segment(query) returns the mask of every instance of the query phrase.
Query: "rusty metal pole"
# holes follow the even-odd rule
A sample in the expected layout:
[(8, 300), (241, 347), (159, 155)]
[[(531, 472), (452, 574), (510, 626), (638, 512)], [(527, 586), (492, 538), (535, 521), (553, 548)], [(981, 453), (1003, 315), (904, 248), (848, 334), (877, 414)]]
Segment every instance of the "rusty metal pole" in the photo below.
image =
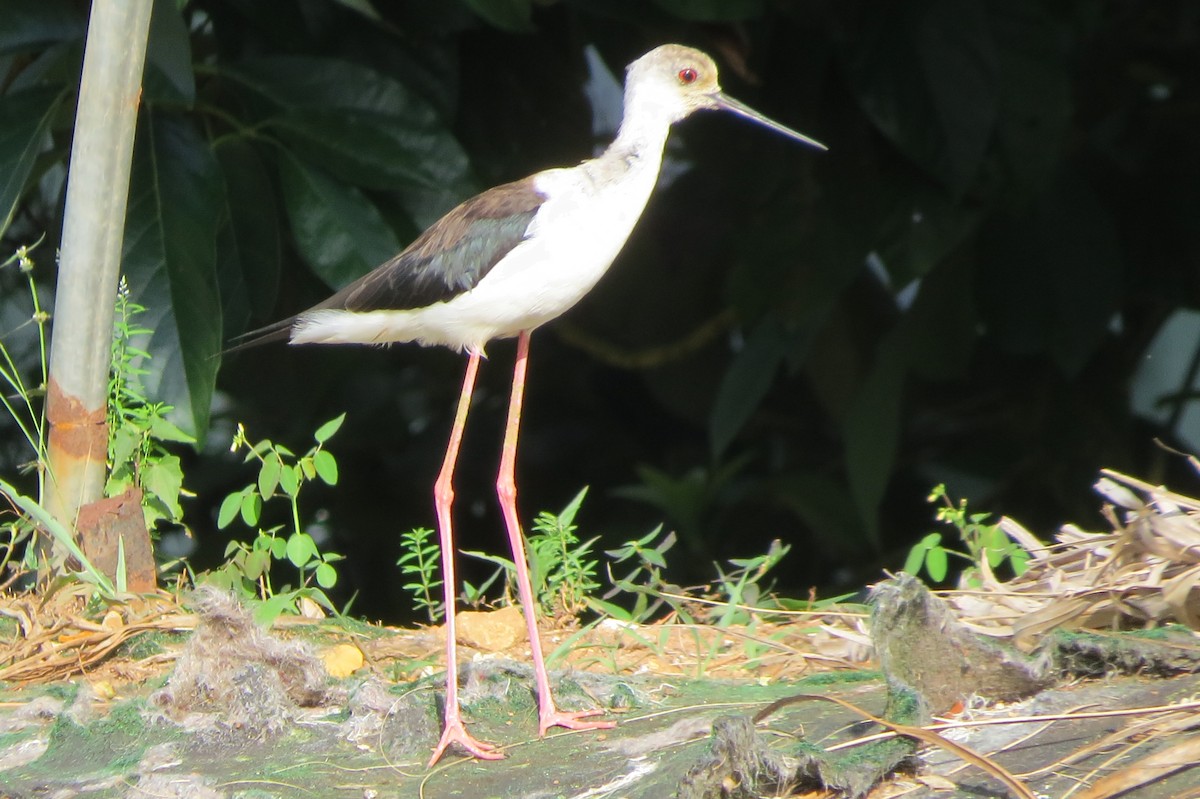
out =
[[(153, 0), (94, 0), (91, 7), (67, 184), (65, 215), (52, 330), (47, 399), (49, 430), (47, 468), (42, 505), (69, 529), (75, 529), (80, 507), (99, 499), (103, 490), (107, 452), (106, 407), (114, 308), (121, 256), (132, 152), (148, 33)], [(51, 564), (61, 563), (62, 555), (53, 552)]]

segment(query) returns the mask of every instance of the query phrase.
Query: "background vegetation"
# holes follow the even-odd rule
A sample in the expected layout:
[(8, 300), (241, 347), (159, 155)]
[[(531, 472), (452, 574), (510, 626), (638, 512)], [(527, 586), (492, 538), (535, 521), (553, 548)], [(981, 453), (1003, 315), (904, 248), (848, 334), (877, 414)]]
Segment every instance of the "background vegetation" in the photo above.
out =
[[(337, 439), (338, 487), (312, 485), (319, 523), (308, 532), (346, 557), (337, 591), (361, 591), (360, 609), (386, 618), (405, 605), (395, 565), (402, 531), (433, 522), (431, 493), (463, 367), (460, 356), (416, 347), (273, 349), (213, 357), (234, 334), (300, 310), (387, 258), (457, 201), (486, 186), (585, 158), (608, 141), (618, 118), (622, 66), (661, 42), (695, 44), (718, 58), (728, 92), (831, 145), (819, 155), (732, 118), (700, 117), (677, 127), (660, 189), (614, 270), (579, 308), (535, 336), (519, 477), (525, 513), (561, 507), (585, 485), (593, 487), (576, 523), (615, 546), (664, 521), (680, 535), (679, 582), (710, 573), (709, 560), (760, 551), (780, 537), (804, 555), (784, 563), (784, 588), (857, 586), (890, 566), (929, 528), (928, 488), (939, 482), (977, 506), (1012, 514), (1044, 532), (1063, 520), (1096, 521), (1090, 485), (1102, 465), (1165, 481), (1184, 465), (1153, 445), (1153, 437), (1196, 451), (1200, 287), (1199, 8), (1187, 2), (936, 0), (869, 2), (734, 0), (401, 0), (156, 1), (126, 227), (125, 276), (141, 317), (145, 396), (174, 406), (171, 420), (200, 443), (180, 453), (192, 498), (182, 503), (200, 566), (219, 563), (229, 537), (216, 526), (221, 500), (255, 477), (229, 445), (239, 421), (250, 435), (304, 447), (319, 423), (347, 412)], [(6, 253), (45, 234), (36, 281), (50, 288), (88, 4), (69, 0), (7, 0), (0, 8), (0, 212)], [(502, 537), (492, 493), (513, 345), (491, 346), (459, 475), (460, 526), (469, 549), (495, 549)], [(31, 374), (39, 351), (21, 274), (0, 270), (0, 334)], [(0, 475), (14, 475), (29, 451), (8, 420), (0, 422)]]

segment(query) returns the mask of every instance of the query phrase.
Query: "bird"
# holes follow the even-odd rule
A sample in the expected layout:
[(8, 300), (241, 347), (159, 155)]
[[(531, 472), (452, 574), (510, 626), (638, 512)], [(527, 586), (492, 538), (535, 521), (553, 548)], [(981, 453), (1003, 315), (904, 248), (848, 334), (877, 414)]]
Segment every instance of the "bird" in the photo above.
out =
[(539, 639), (534, 600), (516, 502), (515, 465), (531, 333), (580, 302), (607, 271), (636, 225), (656, 184), (670, 127), (699, 110), (722, 110), (744, 117), (784, 136), (824, 151), (826, 145), (768, 118), (722, 91), (715, 61), (702, 51), (677, 44), (664, 44), (639, 57), (627, 67), (623, 96), (623, 116), (615, 140), (597, 157), (568, 168), (553, 168), (486, 190), (449, 211), (397, 255), (308, 310), (239, 337), (229, 351), (274, 341), (302, 344), (387, 344), (404, 342), (447, 347), (467, 354), (466, 368), (443, 462), (433, 492), (440, 544), (445, 597), (446, 669), (443, 731), (428, 763), (431, 768), (451, 747), (485, 761), (505, 757), (497, 745), (475, 739), (467, 730), (458, 699), (455, 557), (452, 517), (454, 470), (484, 347), (492, 340), (517, 337), (516, 355), (496, 489), (515, 565), (519, 599), (529, 635), (539, 712), (538, 733), (543, 738), (550, 728), (601, 729), (616, 726), (612, 721), (593, 719), (602, 710), (564, 711), (556, 707)]

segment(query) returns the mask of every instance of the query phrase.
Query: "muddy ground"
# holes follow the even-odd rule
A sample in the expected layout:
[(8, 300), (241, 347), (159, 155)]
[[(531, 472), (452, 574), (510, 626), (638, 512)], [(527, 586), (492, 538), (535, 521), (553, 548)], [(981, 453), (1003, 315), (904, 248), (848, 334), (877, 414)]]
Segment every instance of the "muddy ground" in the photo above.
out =
[[(940, 741), (906, 742), (881, 756), (877, 736), (889, 731), (859, 714), (884, 715), (890, 686), (867, 662), (808, 669), (809, 675), (728, 678), (668, 669), (579, 670), (557, 672), (557, 693), (567, 708), (602, 706), (620, 724), (613, 730), (535, 736), (536, 714), (528, 668), (507, 656), (477, 654), (463, 666), (465, 708), (474, 735), (502, 746), (505, 760), (485, 763), (450, 756), (431, 769), (425, 765), (439, 732), (440, 677), (415, 650), (436, 655), (436, 630), (413, 633), (329, 621), (262, 631), (223, 607), (189, 632), (158, 632), (133, 639), (86, 674), (26, 684), (7, 683), (0, 697), (0, 796), (10, 799), (93, 797), (229, 799), (434, 797), (613, 798), (837, 796), (819, 785), (822, 776), (872, 797), (998, 797), (1019, 795), (952, 745), (992, 759), (1035, 796), (1062, 799), (1200, 797), (1200, 757), (1194, 750), (1200, 677), (1104, 675), (1063, 680), (1025, 700), (998, 705), (975, 700), (955, 709)], [(366, 654), (364, 664), (337, 678), (328, 653), (350, 649)], [(774, 702), (800, 695), (835, 696), (860, 710), (812, 698), (785, 704), (753, 723)], [(744, 642), (731, 632), (720, 648), (745, 661)], [(714, 665), (724, 653), (708, 646)]]

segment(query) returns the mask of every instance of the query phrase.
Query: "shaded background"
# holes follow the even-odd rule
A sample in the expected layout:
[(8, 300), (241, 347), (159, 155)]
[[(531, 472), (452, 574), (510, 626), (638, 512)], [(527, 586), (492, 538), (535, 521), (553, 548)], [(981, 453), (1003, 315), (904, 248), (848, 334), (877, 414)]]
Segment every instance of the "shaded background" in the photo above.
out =
[[(431, 495), (465, 359), (442, 350), (272, 347), (214, 360), (221, 340), (305, 308), (389, 256), (457, 202), (485, 187), (593, 155), (613, 136), (624, 64), (664, 41), (698, 46), (717, 58), (728, 93), (831, 146), (821, 155), (729, 116), (702, 113), (676, 127), (658, 191), (613, 270), (581, 305), (534, 336), (518, 477), (524, 515), (562, 507), (584, 485), (592, 486), (578, 523), (610, 547), (664, 524), (680, 533), (670, 576), (683, 583), (712, 577), (712, 561), (760, 553), (777, 537), (794, 546), (777, 577), (785, 592), (853, 590), (892, 567), (931, 525), (928, 488), (941, 481), (975, 508), (1010, 514), (1045, 536), (1063, 520), (1102, 526), (1091, 484), (1102, 466), (1194, 491), (1194, 473), (1153, 439), (1193, 452), (1200, 445), (1197, 368), (1200, 358), (1200, 150), (1197, 146), (1200, 7), (1190, 2), (626, 0), (285, 1), (162, 0), (155, 5), (126, 236), (126, 273), (135, 299), (148, 307), (149, 394), (177, 406), (176, 421), (205, 441), (185, 462), (196, 567), (218, 564), (230, 532), (215, 530), (216, 506), (253, 476), (227, 449), (234, 424), (302, 451), (318, 424), (346, 410), (349, 420), (330, 445), (342, 464), (341, 485), (303, 498), (326, 548), (347, 554), (336, 599), (360, 592), (356, 612), (392, 620), (407, 614), (395, 564), (402, 530), (433, 523)], [(3, 250), (49, 235), (38, 253), (42, 288), (50, 289), (87, 4), (63, 0), (7, 0), (0, 8), (0, 123), (10, 131), (39, 122), (47, 140), (29, 180), (0, 188), (17, 206)], [(496, 341), (488, 351), (457, 478), (460, 531), (466, 548), (503, 548), (493, 489), (514, 344)], [(29, 310), (15, 274), (0, 271), (0, 332), (14, 330)], [(3, 474), (28, 457), (11, 426), (3, 426)], [(31, 367), (32, 350), (16, 330), (4, 342)]]

